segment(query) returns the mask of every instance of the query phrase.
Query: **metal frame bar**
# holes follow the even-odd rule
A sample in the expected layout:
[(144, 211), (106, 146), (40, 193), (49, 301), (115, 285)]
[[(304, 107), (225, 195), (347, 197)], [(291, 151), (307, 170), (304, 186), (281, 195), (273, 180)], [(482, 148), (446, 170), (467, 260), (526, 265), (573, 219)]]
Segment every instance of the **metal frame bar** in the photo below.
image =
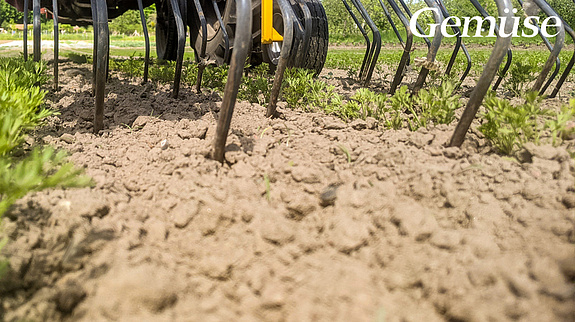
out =
[(234, 49), (231, 56), (231, 62), (221, 107), (218, 120), (212, 155), (212, 158), (222, 163), (224, 162), (225, 145), (231, 122), (234, 107), (246, 59), (250, 50), (251, 38), (252, 16), (251, 0), (236, 0), (237, 25), (234, 42)]
[[(503, 59), (511, 43), (511, 37), (501, 37), (498, 34), (493, 50), (487, 63), (470, 97), (466, 107), (459, 121), (448, 145), (460, 147), (463, 142), (466, 134), (482, 102), (485, 95), (489, 89), (489, 87), (494, 78)], [(499, 16), (508, 18), (505, 21), (504, 30), (507, 34), (511, 31), (513, 22), (511, 18), (513, 17), (512, 6), (510, 0), (496, 0)]]

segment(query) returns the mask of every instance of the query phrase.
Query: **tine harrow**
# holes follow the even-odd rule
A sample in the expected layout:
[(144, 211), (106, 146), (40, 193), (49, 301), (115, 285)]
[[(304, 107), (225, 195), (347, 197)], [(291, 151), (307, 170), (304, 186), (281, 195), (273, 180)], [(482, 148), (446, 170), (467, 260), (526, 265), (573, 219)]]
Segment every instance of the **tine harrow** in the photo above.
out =
[(442, 15), (438, 5), (432, 0), (425, 0), (427, 5), (436, 9), (434, 12), (434, 17), (436, 24), (435, 36), (431, 45), (428, 51), (426, 65), (422, 66), (422, 68), (416, 81), (413, 88), (413, 93), (417, 93), (421, 89), (430, 70), (428, 65), (433, 65), (438, 51), (441, 44), (442, 38), (440, 30), (440, 26), (444, 19)]
[(346, 0), (342, 0), (342, 1), (348, 12), (352, 18), (365, 39), (367, 45), (366, 50), (360, 70), (359, 74), (360, 80), (362, 74), (368, 64), (368, 58), (370, 51), (371, 47), (371, 43), (367, 33), (355, 15), (352, 9), (349, 5)]
[[(560, 78), (556, 84), (554, 89), (549, 97), (551, 98), (555, 98), (567, 77), (571, 71), (575, 62), (575, 49), (572, 56), (563, 73)], [(570, 36), (573, 42), (575, 43), (575, 33), (571, 27), (562, 19), (563, 24), (565, 28), (565, 30)]]
[(378, 29), (373, 21), (367, 12), (360, 0), (351, 0), (354, 5), (360, 13), (362, 17), (366, 22), (372, 31), (373, 43), (369, 51), (369, 52), (365, 67), (364, 69), (360, 71), (360, 80), (363, 80), (366, 85), (370, 82), (373, 72), (375, 68), (381, 47), (381, 37)]
[[(399, 0), (400, 4), (407, 14), (407, 16), (411, 19), (413, 15), (411, 11), (407, 5), (403, 0)], [(419, 32), (419, 33), (423, 35), (425, 33), (419, 22), (416, 22), (416, 28)], [(428, 48), (429, 50), (431, 47), (431, 43), (427, 37), (425, 36), (423, 37), (422, 37)]]
[[(546, 88), (542, 89), (541, 88), (549, 72), (554, 64), (558, 58), (559, 53), (562, 49), (565, 37), (565, 29), (562, 23), (558, 28), (558, 33), (556, 37), (555, 43), (551, 51), (551, 53), (534, 85), (532, 91), (538, 91), (541, 96)], [(557, 13), (543, 0), (534, 0), (535, 4), (542, 9), (543, 12), (549, 16), (554, 16), (558, 17)]]
[(138, 4), (138, 8), (142, 25), (144, 37), (145, 39), (145, 61), (143, 75), (143, 82), (147, 84), (148, 78), (149, 67), (150, 57), (150, 43), (147, 26), (145, 15), (143, 9), (143, 5), (142, 0), (137, 0)]
[[(501, 63), (506, 52), (509, 53), (508, 49), (511, 42), (511, 37), (502, 37), (498, 34), (493, 50), (487, 63), (484, 68), (475, 88), (471, 94), (465, 109), (450, 141), (448, 146), (461, 146), (468, 130), (478, 110)], [(504, 28), (505, 33), (509, 33), (512, 28), (512, 20), (513, 14), (510, 0), (496, 0), (499, 15), (506, 18)]]
[(388, 9), (384, 4), (382, 0), (378, 0), (380, 4), (383, 9), (384, 13), (394, 32), (396, 36), (402, 45), (403, 46), (404, 46), (404, 42), (398, 29), (394, 22)]
[[(466, 47), (462, 42), (461, 31), (459, 27), (453, 26), (454, 24), (453, 20), (449, 19), (448, 21), (451, 26), (452, 24), (452, 30), (457, 34), (455, 47), (446, 68), (445, 74), (450, 75), (453, 66), (457, 57), (460, 48), (464, 53), (467, 63), (466, 68), (460, 78), (459, 82), (462, 83), (470, 72), (472, 63), (469, 53)], [(444, 17), (451, 17), (447, 10), (442, 0), (436, 0), (436, 4), (437, 3)]]
[(405, 15), (401, 11), (395, 0), (388, 0), (390, 5), (404, 26), (407, 35), (405, 44), (399, 66), (393, 79), (389, 93), (394, 94), (402, 79), (403, 78), (405, 69), (409, 62), (410, 58), (411, 49), (413, 44), (413, 34), (409, 27), (409, 21)]
[(245, 62), (250, 49), (252, 17), (251, 0), (236, 0), (236, 10), (238, 22), (234, 42), (234, 49), (231, 59), (230, 72), (225, 86), (223, 99), (217, 126), (212, 157), (215, 160), (223, 163), (224, 159), (225, 145), (231, 122), (234, 106), (242, 75)]

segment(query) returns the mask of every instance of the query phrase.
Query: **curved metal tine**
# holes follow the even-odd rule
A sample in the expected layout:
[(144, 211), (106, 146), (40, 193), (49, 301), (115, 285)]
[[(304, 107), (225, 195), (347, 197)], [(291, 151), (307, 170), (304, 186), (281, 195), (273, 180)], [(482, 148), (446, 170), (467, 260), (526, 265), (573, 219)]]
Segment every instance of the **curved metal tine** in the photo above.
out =
[[(567, 65), (563, 73), (560, 78), (556, 84), (554, 89), (550, 96), (548, 97), (552, 98), (556, 97), (559, 91), (567, 77), (571, 71), (575, 63), (575, 49), (574, 51), (571, 59)], [(566, 32), (569, 34), (575, 44), (575, 33), (571, 27), (563, 20), (562, 21)]]
[(313, 25), (312, 20), (311, 13), (305, 2), (299, 0), (298, 3), (304, 15), (304, 23), (302, 27), (303, 29), (303, 38), (301, 46), (298, 50), (296, 61), (296, 66), (305, 66), (305, 53), (309, 52), (309, 47), (311, 40), (311, 36)]
[(96, 94), (96, 77), (97, 71), (98, 37), (98, 33), (96, 28), (97, 14), (97, 8), (94, 0), (90, 0), (91, 2), (91, 10), (93, 26), (93, 41), (92, 74), (92, 95), (95, 96)]
[(41, 60), (41, 32), (40, 9), (40, 0), (33, 0), (33, 60), (37, 62)]
[[(507, 72), (511, 64), (512, 60), (512, 53), (511, 49), (508, 49), (507, 54), (507, 60), (498, 78), (494, 84), (492, 88), (493, 91), (495, 91), (501, 83)], [(470, 0), (471, 2), (484, 18), (486, 18), (490, 16), (485, 9), (481, 6), (477, 0)], [(499, 26), (496, 22), (495, 25), (495, 29), (500, 31)], [(508, 10), (512, 10), (512, 7), (511, 9)]]
[(143, 77), (143, 82), (147, 84), (148, 78), (150, 51), (150, 44), (147, 26), (145, 15), (144, 13), (142, 0), (137, 0), (140, 17), (143, 29), (144, 36), (145, 40), (145, 61)]
[[(437, 3), (432, 0), (425, 0), (426, 4), (431, 8), (434, 8), (433, 14), (436, 25), (434, 37), (431, 46), (428, 51), (427, 58), (426, 56), (427, 63), (431, 64), (435, 62), (435, 59), (438, 51), (441, 44), (442, 38), (440, 27), (444, 19), (444, 18)], [(420, 72), (412, 90), (412, 93), (416, 93), (422, 88), (428, 74), (430, 70), (425, 66), (423, 66)]]
[[(457, 35), (456, 44), (453, 52), (448, 63), (445, 73), (447, 75), (451, 75), (451, 70), (455, 62), (457, 56), (460, 48), (464, 52), (467, 61), (467, 65), (466, 69), (460, 78), (460, 83), (462, 83), (468, 74), (471, 68), (471, 59), (469, 53), (466, 48), (462, 41), (461, 32), (460, 28), (453, 25), (453, 20), (449, 18), (448, 22), (452, 25), (452, 29)], [(442, 0), (436, 0), (436, 4), (437, 3), (444, 17), (451, 17), (445, 6)], [(459, 84), (455, 87), (458, 88)]]
[[(505, 54), (511, 43), (511, 37), (502, 37), (498, 34), (493, 50), (487, 63), (470, 97), (466, 107), (459, 121), (448, 145), (458, 147), (462, 144), (466, 134), (486, 94), (493, 79), (496, 74)], [(514, 15), (512, 11), (512, 5), (510, 0), (496, 0), (499, 16), (507, 18), (505, 21), (504, 30), (508, 35), (513, 27), (513, 23), (512, 19)]]
[[(201, 83), (204, 71), (207, 65), (206, 59), (207, 35), (207, 24), (203, 10), (199, 0), (194, 0), (194, 6), (200, 22), (201, 28), (201, 36), (202, 42), (198, 59), (199, 63), (198, 68), (198, 72), (196, 86), (196, 90), (198, 93), (201, 92)], [(224, 25), (220, 25), (224, 28)], [(173, 0), (171, 1), (177, 1)]]
[(410, 59), (411, 48), (413, 44), (413, 35), (409, 27), (409, 21), (401, 11), (397, 4), (394, 0), (388, 0), (388, 2), (396, 14), (397, 14), (405, 28), (407, 35), (403, 53), (397, 70), (391, 85), (389, 93), (393, 95), (401, 82), (403, 77), (405, 68), (407, 65)]
[(106, 0), (92, 0), (92, 7), (95, 12), (95, 19), (93, 22), (95, 36), (97, 33), (97, 55), (93, 58), (96, 62), (95, 81), (95, 105), (94, 132), (97, 133), (103, 129), (104, 103), (106, 80), (106, 74), (108, 58), (109, 41), (108, 14)]
[(235, 102), (240, 84), (245, 62), (250, 49), (251, 40), (252, 15), (251, 0), (236, 0), (237, 27), (236, 28), (234, 43), (234, 49), (232, 53), (230, 67), (218, 120), (212, 158), (219, 162), (223, 163), (224, 159), (225, 145), (231, 122)]
[(174, 98), (178, 97), (180, 85), (182, 69), (183, 60), (183, 56), (185, 48), (185, 25), (182, 17), (181, 10), (186, 8), (181, 8), (177, 0), (170, 0), (170, 4), (173, 12), (176, 24), (178, 40), (177, 54), (174, 79), (174, 84), (172, 96)]
[(270, 95), (270, 99), (267, 108), (266, 117), (272, 117), (276, 116), (276, 106), (283, 79), (283, 75), (287, 66), (289, 60), (294, 39), (294, 28), (297, 18), (291, 6), (287, 0), (278, 0), (283, 18), (284, 28), (283, 42), (277, 67)]
[[(352, 0), (352, 2), (356, 7), (359, 11), (365, 21), (366, 21), (372, 32), (373, 40), (372, 46), (370, 52), (368, 59), (368, 69), (366, 69), (363, 80), (365, 85), (369, 84), (381, 49), (381, 37), (378, 29), (360, 0)], [(361, 73), (360, 78), (361, 80)]]
[(57, 91), (58, 89), (59, 77), (58, 79), (59, 51), (59, 37), (58, 14), (58, 4), (57, 0), (53, 0), (52, 3), (53, 8), (52, 9), (53, 16), (54, 34), (54, 90)]
[(363, 74), (363, 70), (364, 70), (367, 63), (367, 60), (369, 52), (371, 47), (371, 43), (366, 31), (364, 29), (361, 25), (359, 21), (353, 12), (352, 8), (349, 6), (346, 0), (342, 0), (343, 3), (346, 8), (366, 41), (367, 45), (366, 51), (364, 55), (364, 57), (361, 68), (360, 69), (359, 77), (361, 78), (361, 74)]
[[(565, 29), (564, 24), (560, 23), (558, 29), (557, 28), (558, 33), (555, 37), (555, 43), (551, 52), (551, 53), (533, 87), (533, 91), (538, 91), (539, 95), (543, 95), (545, 89), (541, 89), (542, 86), (553, 65), (556, 61), (561, 50), (563, 46), (565, 38)], [(535, 4), (542, 9), (543, 12), (549, 16), (554, 16), (560, 20), (558, 15), (548, 3), (543, 0), (534, 0)]]
[[(555, 68), (552, 74), (545, 84), (541, 89), (541, 93), (544, 93), (548, 87), (552, 82), (557, 75), (560, 69), (561, 65), (561, 63), (559, 57), (556, 57), (555, 62)], [(536, 27), (539, 33), (539, 35), (548, 49), (548, 50), (552, 52), (553, 48), (553, 47), (547, 38), (542, 34), (541, 29), (536, 21), (534, 24)], [(522, 0), (518, 0), (518, 4), (519, 3), (522, 8), (523, 6), (523, 2)]]
[(24, 7), (23, 26), (24, 30), (22, 31), (24, 32), (23, 37), (23, 49), (24, 61), (28, 61), (28, 46), (27, 42), (28, 42), (27, 38), (28, 34), (28, 20), (29, 10), (28, 6), (29, 6), (28, 0), (24, 0)]
[[(407, 16), (411, 19), (412, 15), (413, 16), (411, 11), (407, 5), (403, 0), (399, 0), (399, 2), (407, 14)], [(424, 30), (418, 22), (416, 22), (416, 27), (420, 34), (425, 34)], [(431, 46), (431, 43), (428, 38), (424, 36), (423, 38), (429, 50)]]
[(385, 15), (393, 30), (396, 35), (402, 46), (404, 46), (404, 42), (399, 31), (396, 26), (393, 20), (389, 11), (385, 5), (384, 4), (382, 0), (378, 0), (380, 4), (383, 9)]
[(229, 57), (230, 52), (230, 48), (229, 37), (222, 18), (221, 13), (217, 4), (216, 0), (212, 0), (213, 7), (216, 14), (216, 16), (221, 27), (220, 26), (224, 40), (225, 49), (224, 56), (224, 62), (227, 62)]

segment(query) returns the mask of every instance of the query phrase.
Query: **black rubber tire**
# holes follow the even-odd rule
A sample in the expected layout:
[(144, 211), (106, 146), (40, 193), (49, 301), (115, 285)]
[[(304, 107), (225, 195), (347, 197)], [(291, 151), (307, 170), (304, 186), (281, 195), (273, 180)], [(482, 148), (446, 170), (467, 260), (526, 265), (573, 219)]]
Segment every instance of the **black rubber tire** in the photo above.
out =
[[(177, 53), (178, 39), (176, 22), (169, 2), (170, 0), (156, 1), (157, 14), (156, 35), (156, 51), (158, 59), (175, 61), (177, 58)], [(182, 13), (182, 17), (184, 21), (184, 28), (187, 28), (185, 23), (186, 19), (186, 14), (185, 5), (185, 1), (180, 1), (180, 8), (184, 8)]]
[[(302, 0), (305, 6), (309, 9), (312, 22), (311, 34), (310, 38), (309, 49), (301, 61), (289, 65), (290, 67), (305, 68), (313, 71), (317, 76), (321, 71), (325, 63), (329, 41), (329, 37), (327, 17), (323, 6), (319, 0)], [(257, 37), (254, 37), (254, 56), (259, 52), (262, 61), (273, 65), (274, 63), (269, 54), (269, 45), (262, 45), (259, 32), (261, 24), (261, 12), (259, 6), (254, 7), (254, 30), (258, 29)], [(303, 10), (293, 1), (290, 2), (303, 27), (305, 23)], [(283, 35), (283, 22), (277, 21), (274, 17), (274, 26), (279, 33)], [(277, 2), (274, 2), (274, 16), (281, 16), (281, 12)], [(304, 49), (291, 49), (294, 55)]]

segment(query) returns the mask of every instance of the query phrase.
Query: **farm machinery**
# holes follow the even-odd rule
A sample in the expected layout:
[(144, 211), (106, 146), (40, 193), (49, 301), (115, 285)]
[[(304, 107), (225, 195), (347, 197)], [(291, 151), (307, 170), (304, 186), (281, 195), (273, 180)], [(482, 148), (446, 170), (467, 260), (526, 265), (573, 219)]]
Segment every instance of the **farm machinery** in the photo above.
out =
[[(198, 65), (197, 88), (199, 92), (204, 68), (209, 65), (229, 65), (228, 79), (225, 86), (212, 153), (213, 159), (223, 162), (225, 145), (246, 60), (252, 65), (267, 63), (276, 70), (266, 114), (269, 118), (276, 116), (276, 106), (284, 73), (289, 66), (310, 69), (317, 75), (321, 72), (326, 59), (328, 44), (328, 21), (321, 0), (138, 0), (134, 1), (112, 0), (30, 0), (6, 0), (24, 12), (24, 25), (26, 30), (28, 10), (33, 9), (33, 60), (40, 60), (40, 8), (45, 7), (54, 14), (54, 84), (58, 87), (58, 22), (79, 25), (94, 25), (93, 67), (93, 88), (95, 99), (94, 130), (97, 134), (103, 127), (104, 102), (109, 54), (109, 33), (108, 22), (129, 10), (139, 10), (146, 43), (144, 82), (148, 77), (150, 46), (143, 8), (155, 3), (157, 14), (156, 37), (156, 50), (159, 59), (176, 61), (172, 96), (178, 97), (186, 39), (188, 34)], [(491, 89), (496, 90), (512, 63), (511, 38), (512, 33), (515, 14), (511, 0), (495, 0), (501, 26), (495, 24), (498, 34), (490, 56), (471, 94), (466, 107), (449, 143), (450, 146), (460, 146), (486, 94), (499, 70), (499, 75)], [(463, 81), (469, 73), (472, 63), (459, 26), (454, 22), (442, 0), (424, 0), (427, 7), (432, 8), (435, 32), (432, 41), (424, 37), (428, 50), (426, 57), (418, 62), (422, 67), (412, 88), (414, 93), (423, 87), (430, 70), (438, 68), (435, 59), (442, 42), (440, 27), (445, 20), (457, 38), (444, 74), (451, 74), (457, 56), (461, 50), (466, 57), (466, 67), (459, 79)], [(403, 52), (388, 92), (394, 93), (403, 80), (407, 66), (411, 63), (415, 31), (423, 34), (423, 28), (417, 23), (415, 30), (410, 24), (412, 13), (404, 0), (378, 0), (385, 15), (403, 48)], [(575, 33), (544, 0), (517, 1), (527, 10), (539, 10), (562, 21), (556, 28), (557, 33), (553, 44), (543, 35), (543, 41), (551, 53), (533, 86), (533, 90), (543, 95), (559, 73), (560, 63), (559, 54), (563, 47), (566, 33), (575, 41)], [(381, 37), (378, 29), (360, 0), (341, 0), (365, 39), (367, 46), (358, 77), (365, 85), (371, 81), (381, 47)], [(556, 96), (575, 63), (575, 51), (555, 86), (549, 97)], [(492, 17), (477, 0), (469, 0), (483, 18)], [(392, 12), (396, 15), (406, 31), (405, 40), (392, 19)], [(24, 57), (27, 57), (27, 31), (24, 35)], [(499, 68), (505, 58), (505, 66)], [(371, 38), (365, 27), (371, 32)]]

